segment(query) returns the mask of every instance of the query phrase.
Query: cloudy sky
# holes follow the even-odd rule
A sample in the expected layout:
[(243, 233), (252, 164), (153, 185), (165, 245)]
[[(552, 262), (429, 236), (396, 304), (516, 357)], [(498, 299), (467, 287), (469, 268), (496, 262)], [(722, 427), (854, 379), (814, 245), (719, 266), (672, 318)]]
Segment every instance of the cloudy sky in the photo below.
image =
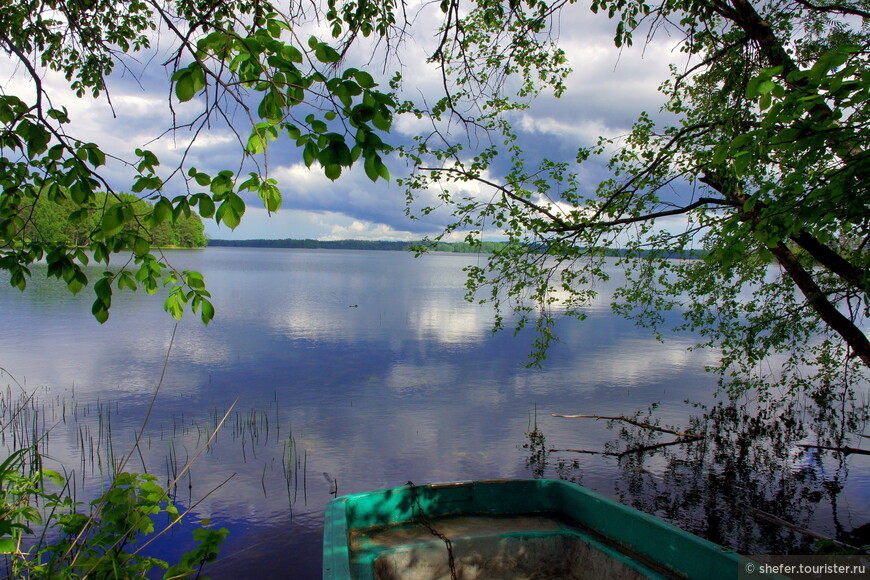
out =
[[(525, 150), (567, 160), (573, 159), (578, 147), (592, 145), (599, 135), (614, 137), (624, 134), (641, 111), (657, 113), (663, 100), (656, 87), (668, 76), (668, 64), (679, 61), (679, 54), (673, 51), (674, 39), (662, 35), (650, 44), (619, 50), (612, 43), (614, 23), (602, 15), (595, 15), (582, 6), (571, 4), (561, 16), (558, 34), (574, 71), (567, 82), (568, 89), (558, 101), (549, 94), (541, 95), (530, 109), (514, 115), (512, 121)], [(316, 163), (310, 170), (302, 164), (301, 150), (281, 141), (269, 149), (269, 176), (277, 179), (283, 195), (282, 209), (270, 217), (256, 198), (248, 199), (248, 208), (240, 226), (235, 231), (208, 221), (205, 233), (214, 238), (294, 238), (408, 240), (439, 232), (445, 216), (435, 215), (412, 221), (405, 213), (405, 190), (394, 183), (370, 182), (361, 166), (345, 173), (335, 183), (326, 178)], [(112, 106), (104, 99), (77, 99), (65, 90), (66, 82), (57, 75), (46, 72), (42, 83), (52, 92), (54, 106), (66, 105), (74, 122), (71, 134), (96, 143), (123, 159), (133, 159), (132, 151), (139, 146), (156, 152), (165, 168), (177, 166), (192, 137), (182, 130), (155, 140), (171, 125), (169, 72), (161, 66), (170, 49), (158, 43), (154, 53), (136, 55), (108, 79)], [(436, 13), (415, 13), (415, 27), (400, 49), (400, 60), (388, 64), (389, 72), (401, 66), (407, 97), (434, 101), (440, 94), (440, 72), (424, 60), (433, 46)], [(242, 158), (240, 144), (228, 127), (215, 125), (195, 139), (183, 164), (213, 173), (223, 169), (238, 170)], [(8, 59), (0, 62), (0, 85), (5, 93), (16, 93), (30, 101), (34, 92), (24, 71)], [(426, 123), (412, 117), (396, 119), (388, 141), (394, 144), (409, 143), (414, 136), (427, 130)], [(364, 69), (384, 79), (382, 59), (372, 64), (366, 50), (356, 50), (344, 64)], [(120, 191), (129, 188), (132, 171), (119, 162), (107, 167), (108, 180)], [(174, 106), (180, 118), (195, 114), (203, 104), (196, 99), (191, 103)], [(401, 177), (409, 170), (401, 158), (387, 160), (393, 177)], [(238, 131), (246, 136), (251, 126), (239, 116)]]

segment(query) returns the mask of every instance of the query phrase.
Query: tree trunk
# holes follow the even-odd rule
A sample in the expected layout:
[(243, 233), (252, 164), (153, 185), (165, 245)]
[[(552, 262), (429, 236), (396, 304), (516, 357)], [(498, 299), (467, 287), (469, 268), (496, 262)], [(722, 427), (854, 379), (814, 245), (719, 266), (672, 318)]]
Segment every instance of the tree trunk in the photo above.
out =
[(870, 368), (870, 342), (861, 330), (847, 317), (840, 312), (828, 299), (807, 270), (802, 266), (794, 255), (782, 242), (775, 247), (770, 249), (779, 262), (802, 292), (812, 307), (826, 324), (843, 338), (853, 351), (866, 365)]

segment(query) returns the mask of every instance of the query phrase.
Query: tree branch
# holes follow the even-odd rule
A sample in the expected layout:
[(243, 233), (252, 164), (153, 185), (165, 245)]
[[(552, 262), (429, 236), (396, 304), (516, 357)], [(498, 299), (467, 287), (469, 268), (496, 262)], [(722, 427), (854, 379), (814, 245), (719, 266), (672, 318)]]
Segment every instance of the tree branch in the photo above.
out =
[(545, 231), (556, 232), (579, 231), (591, 228), (602, 228), (642, 222), (669, 216), (685, 214), (705, 205), (714, 205), (734, 207), (740, 207), (739, 203), (723, 199), (715, 198), (698, 198), (694, 203), (673, 209), (636, 216), (607, 221), (597, 221), (558, 228), (552, 228)]
[(802, 232), (798, 235), (790, 236), (792, 240), (804, 249), (815, 259), (846, 282), (864, 291), (864, 281), (865, 271), (855, 266), (831, 248), (806, 232)]
[(809, 10), (821, 12), (833, 12), (850, 15), (858, 16), (865, 19), (870, 19), (870, 12), (850, 6), (846, 6), (839, 4), (816, 5), (806, 0), (795, 0), (796, 3)]
[[(455, 168), (420, 167), (419, 170), (433, 172), (446, 172), (456, 174), (472, 180), (480, 182), (493, 188), (500, 192), (507, 197), (524, 205), (544, 215), (552, 221), (567, 227), (567, 223), (561, 218), (551, 212), (547, 209), (525, 198), (514, 193), (504, 186), (491, 181), (463, 170)], [(570, 229), (560, 230), (562, 231), (570, 231)]]
[(844, 315), (831, 303), (810, 274), (800, 263), (784, 243), (779, 243), (774, 247), (769, 249), (777, 259), (807, 299), (809, 303), (827, 325), (841, 336), (863, 362), (870, 368), (870, 342), (861, 330), (849, 318)]

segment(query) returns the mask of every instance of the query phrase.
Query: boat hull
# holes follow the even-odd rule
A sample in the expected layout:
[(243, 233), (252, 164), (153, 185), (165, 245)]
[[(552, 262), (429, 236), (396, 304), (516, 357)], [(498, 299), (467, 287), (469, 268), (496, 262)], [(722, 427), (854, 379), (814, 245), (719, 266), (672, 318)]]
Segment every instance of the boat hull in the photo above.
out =
[(610, 578), (618, 580), (681, 578), (712, 580), (733, 580), (738, 577), (739, 557), (732, 552), (653, 517), (613, 501), (573, 483), (559, 480), (490, 480), (403, 487), (344, 496), (329, 503), (325, 516), (323, 579), (328, 580), (421, 580), (450, 579), (452, 570), (459, 580), (484, 579), (558, 578), (576, 580)]

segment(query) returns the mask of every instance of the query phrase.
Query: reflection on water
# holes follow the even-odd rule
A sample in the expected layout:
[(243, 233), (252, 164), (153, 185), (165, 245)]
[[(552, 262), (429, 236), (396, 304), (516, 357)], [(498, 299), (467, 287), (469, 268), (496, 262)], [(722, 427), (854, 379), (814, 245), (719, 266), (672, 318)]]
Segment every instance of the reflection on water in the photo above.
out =
[(640, 510), (662, 517), (689, 531), (743, 553), (813, 553), (825, 544), (841, 548), (870, 545), (870, 481), (865, 462), (850, 462), (849, 454), (832, 450), (859, 446), (870, 415), (867, 404), (848, 403), (836, 410), (821, 409), (810, 403), (793, 400), (762, 404), (728, 401), (708, 407), (700, 405), (684, 426), (661, 428), (655, 405), (624, 420), (608, 419), (607, 429), (618, 433), (599, 449), (566, 449), (564, 441), (554, 442), (537, 426), (527, 433), (528, 464), (535, 477), (551, 475), (572, 480), (589, 468), (590, 461), (577, 457), (603, 456), (621, 471), (614, 487), (617, 499)]
[[(868, 521), (868, 466), (857, 458), (791, 450), (781, 456), (763, 450), (782, 442), (758, 424), (752, 443), (738, 434), (756, 424), (713, 399), (717, 381), (702, 370), (711, 361), (709, 352), (687, 352), (692, 336), (670, 336), (662, 345), (644, 330), (607, 313), (605, 286), (584, 323), (559, 320), (559, 337), (542, 369), (525, 368), (530, 336), (490, 332), (492, 310), (464, 302), (464, 267), (485, 259), (474, 255), (430, 255), (418, 260), (405, 253), (215, 248), (171, 253), (174, 266), (203, 271), (217, 308), (217, 318), (206, 328), (189, 316), (178, 325), (165, 378), (133, 469), (146, 468), (165, 481), (200, 450), (227, 409), (236, 402), (225, 426), (176, 487), (177, 499), (195, 513), (231, 530), (220, 560), (208, 574), (212, 577), (319, 577), (322, 509), (334, 495), (422, 482), (542, 475), (569, 477), (609, 496), (673, 519), (691, 530), (716, 538), (751, 536), (759, 531), (738, 515), (737, 500), (836, 536)], [(81, 501), (100, 474), (80, 457), (92, 454), (82, 433), (98, 434), (100, 415), (92, 409), (111, 401), (112, 444), (116, 453), (128, 451), (159, 379), (175, 326), (157, 299), (138, 293), (117, 294), (110, 320), (102, 327), (90, 317), (90, 296), (71, 297), (47, 280), (35, 278), (24, 295), (1, 285), (0, 365), (31, 391), (38, 384), (49, 411), (51, 458), (73, 468)], [(657, 435), (629, 430), (616, 438), (600, 422), (552, 418), (551, 414), (629, 415), (657, 403), (651, 418), (709, 433), (702, 442), (620, 459), (548, 451), (554, 447), (597, 450), (662, 440)], [(181, 529), (158, 546), (163, 552), (182, 551), (190, 531)], [(815, 437), (807, 414), (798, 416), (789, 438)], [(683, 402), (688, 399), (708, 405), (707, 419), (689, 425), (689, 415), (705, 416)], [(807, 495), (793, 506), (786, 500), (792, 492)]]

